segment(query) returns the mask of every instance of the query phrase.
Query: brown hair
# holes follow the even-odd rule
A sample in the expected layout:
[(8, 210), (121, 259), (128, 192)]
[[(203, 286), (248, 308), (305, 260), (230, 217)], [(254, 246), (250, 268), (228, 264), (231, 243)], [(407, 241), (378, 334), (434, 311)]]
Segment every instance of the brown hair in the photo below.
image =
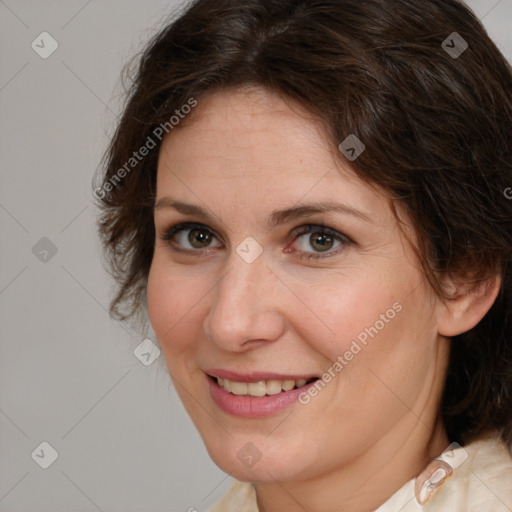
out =
[[(505, 197), (512, 184), (512, 70), (473, 13), (458, 0), (213, 0), (196, 0), (175, 20), (158, 33), (143, 52), (122, 117), (106, 155), (102, 184), (94, 191), (102, 209), (98, 225), (110, 271), (120, 285), (111, 306), (111, 314), (118, 319), (132, 319), (145, 308), (145, 292), (155, 239), (153, 220), (157, 161), (163, 126), (167, 132), (175, 126), (169, 119), (211, 91), (247, 85), (261, 86), (301, 103), (322, 120), (336, 146), (352, 133), (366, 145), (366, 150), (350, 165), (361, 178), (380, 187), (405, 208), (413, 222), (419, 242), (418, 252), (427, 277), (441, 296), (441, 276), (454, 275), (478, 280), (501, 273), (502, 284), (499, 296), (485, 318), (472, 330), (453, 338), (441, 411), (450, 439), (465, 444), (485, 432), (496, 429), (505, 441), (512, 442), (512, 203)], [(139, 159), (138, 149), (151, 144), (152, 149)]]

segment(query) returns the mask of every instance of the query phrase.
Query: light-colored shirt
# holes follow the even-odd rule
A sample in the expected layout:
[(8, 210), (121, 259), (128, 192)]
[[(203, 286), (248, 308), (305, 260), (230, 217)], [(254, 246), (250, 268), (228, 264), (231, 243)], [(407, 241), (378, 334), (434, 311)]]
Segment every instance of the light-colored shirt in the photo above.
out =
[[(433, 460), (419, 476), (407, 482), (374, 512), (512, 512), (512, 459), (511, 448), (507, 446), (495, 435), (488, 435), (463, 447), (453, 444), (439, 457)], [(258, 512), (255, 487), (250, 483), (235, 482), (227, 493), (209, 512)]]

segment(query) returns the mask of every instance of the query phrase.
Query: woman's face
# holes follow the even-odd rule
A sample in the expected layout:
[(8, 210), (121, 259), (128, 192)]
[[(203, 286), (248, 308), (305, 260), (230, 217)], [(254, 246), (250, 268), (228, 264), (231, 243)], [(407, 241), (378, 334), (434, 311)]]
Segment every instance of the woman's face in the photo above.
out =
[(446, 339), (437, 335), (435, 298), (384, 194), (357, 178), (347, 165), (341, 166), (321, 126), (299, 106), (262, 89), (215, 92), (201, 101), (184, 125), (174, 129), (163, 142), (158, 165), (155, 251), (148, 282), (148, 300), (150, 319), (178, 392), (215, 463), (241, 481), (303, 480), (331, 472), (351, 464), (390, 460), (406, 446), (425, 446), (435, 424), (448, 352)]

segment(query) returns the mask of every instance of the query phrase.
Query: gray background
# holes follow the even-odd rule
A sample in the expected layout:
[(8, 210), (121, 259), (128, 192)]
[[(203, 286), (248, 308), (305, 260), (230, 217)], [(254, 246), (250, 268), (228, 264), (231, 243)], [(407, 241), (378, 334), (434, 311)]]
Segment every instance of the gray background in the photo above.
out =
[[(161, 0), (142, 1), (128, 0), (0, 0), (0, 144), (1, 156), (0, 219), (1, 230), (0, 303), (1, 352), (0, 359), (0, 512), (38, 511), (168, 511), (207, 510), (229, 487), (230, 479), (212, 463), (169, 382), (162, 356), (147, 367), (132, 353), (146, 336), (110, 320), (106, 311), (111, 291), (109, 278), (104, 271), (94, 225), (96, 212), (91, 199), (91, 182), (120, 110), (120, 71), (124, 63), (136, 53), (178, 3)], [(470, 3), (508, 59), (512, 60), (512, 0), (474, 0)], [(43, 60), (30, 45), (45, 30), (60, 45), (51, 56)], [(45, 470), (37, 464), (50, 454), (38, 446), (45, 440), (59, 453), (54, 463)]]

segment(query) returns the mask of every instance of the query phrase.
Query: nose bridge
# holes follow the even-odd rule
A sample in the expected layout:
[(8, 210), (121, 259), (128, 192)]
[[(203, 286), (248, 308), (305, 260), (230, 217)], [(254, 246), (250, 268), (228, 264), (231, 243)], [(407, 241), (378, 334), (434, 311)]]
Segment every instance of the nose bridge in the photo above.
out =
[(216, 305), (225, 305), (233, 307), (237, 306), (243, 308), (251, 305), (247, 299), (256, 295), (258, 291), (256, 284), (259, 280), (260, 284), (264, 279), (265, 266), (262, 261), (250, 263), (243, 261), (237, 254), (233, 254), (229, 265), (229, 269), (224, 279), (219, 284)]
[(281, 316), (276, 306), (273, 280), (273, 276), (264, 259), (260, 257), (250, 263), (234, 252), (230, 257), (227, 272), (217, 285), (208, 314), (205, 318), (203, 329), (206, 335), (210, 340), (227, 350), (240, 350), (243, 344), (249, 341), (256, 340), (260, 341), (264, 340), (271, 341), (277, 339), (282, 331), (283, 323)]

